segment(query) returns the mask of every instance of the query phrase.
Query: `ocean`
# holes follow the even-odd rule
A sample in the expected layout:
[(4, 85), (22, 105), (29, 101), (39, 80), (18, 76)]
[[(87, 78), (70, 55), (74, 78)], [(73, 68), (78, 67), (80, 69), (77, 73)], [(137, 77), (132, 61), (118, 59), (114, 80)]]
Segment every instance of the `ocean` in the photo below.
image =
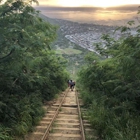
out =
[(140, 23), (140, 13), (138, 16), (138, 5), (131, 5), (127, 6), (115, 7), (107, 8), (89, 7), (54, 7), (40, 6), (36, 6), (35, 9), (39, 10), (43, 14), (48, 17), (52, 18), (68, 20), (81, 23), (85, 23), (96, 24), (114, 26), (120, 26), (127, 25), (127, 22), (133, 20), (135, 21), (135, 26), (139, 25)]

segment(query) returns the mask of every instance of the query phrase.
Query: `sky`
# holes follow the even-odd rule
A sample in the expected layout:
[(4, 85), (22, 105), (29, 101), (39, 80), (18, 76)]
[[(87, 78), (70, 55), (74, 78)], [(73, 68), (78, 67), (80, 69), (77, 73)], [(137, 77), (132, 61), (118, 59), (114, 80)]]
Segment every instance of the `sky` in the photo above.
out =
[(140, 6), (140, 0), (37, 0), (39, 1), (39, 5), (55, 6), (70, 7), (75, 7), (88, 6), (93, 7), (91, 6), (100, 7), (108, 7), (115, 6), (131, 4), (139, 4)]

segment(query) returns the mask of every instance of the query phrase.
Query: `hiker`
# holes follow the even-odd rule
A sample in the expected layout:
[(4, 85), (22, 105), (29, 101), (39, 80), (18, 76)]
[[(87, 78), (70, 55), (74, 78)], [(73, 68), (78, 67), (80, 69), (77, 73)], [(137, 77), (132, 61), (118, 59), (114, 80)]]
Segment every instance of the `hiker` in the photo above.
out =
[(70, 84), (70, 88), (72, 92), (73, 91), (75, 84), (75, 82), (71, 80)]
[(72, 80), (68, 80), (67, 83), (68, 83), (68, 87), (70, 87), (70, 84)]

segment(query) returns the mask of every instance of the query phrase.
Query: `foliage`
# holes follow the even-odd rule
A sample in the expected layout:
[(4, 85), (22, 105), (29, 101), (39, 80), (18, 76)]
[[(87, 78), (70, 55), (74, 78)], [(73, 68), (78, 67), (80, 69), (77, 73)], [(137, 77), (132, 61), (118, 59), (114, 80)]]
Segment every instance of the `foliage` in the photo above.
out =
[(139, 115), (140, 111), (140, 65), (140, 32), (139, 25), (136, 29), (137, 33), (134, 35), (131, 34), (131, 28), (127, 27), (122, 27), (121, 29), (123, 36), (118, 40), (114, 40), (108, 35), (104, 35), (102, 37), (105, 41), (105, 48), (101, 47), (99, 43), (97, 46), (97, 50), (100, 55), (101, 53), (101, 58), (94, 54), (90, 54), (86, 57), (87, 65), (79, 71), (79, 76), (78, 80), (81, 90), (83, 99), (85, 103), (88, 108), (89, 119), (92, 124), (93, 128), (97, 129), (99, 136), (105, 140), (138, 140), (140, 137), (140, 119)]
[(48, 23), (43, 21), (38, 15), (39, 12), (34, 9), (31, 5), (32, 2), (38, 2), (35, 0), (31, 1), (21, 0), (7, 0), (6, 2), (0, 5), (0, 56), (0, 125), (0, 139), (9, 140), (17, 136), (19, 137), (25, 135), (29, 131), (31, 131), (33, 126), (40, 120), (44, 113), (44, 111), (42, 108), (43, 102), (50, 99), (55, 96), (55, 94), (65, 89), (68, 76), (67, 72), (65, 70), (66, 61), (61, 57), (56, 56), (54, 52), (50, 48), (51, 43), (56, 37), (56, 27)]

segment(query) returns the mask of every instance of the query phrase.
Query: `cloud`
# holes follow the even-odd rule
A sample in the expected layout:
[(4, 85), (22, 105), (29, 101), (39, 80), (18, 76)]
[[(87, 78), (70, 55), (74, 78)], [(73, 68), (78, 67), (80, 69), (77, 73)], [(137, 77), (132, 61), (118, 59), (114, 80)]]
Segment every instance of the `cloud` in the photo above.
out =
[(40, 6), (41, 5), (57, 5), (57, 2), (60, 0), (38, 0)]
[(70, 1), (64, 0), (38, 0), (40, 6), (41, 5), (56, 6), (81, 6), (85, 5), (90, 6), (99, 6), (103, 7), (114, 6), (118, 5), (133, 4), (139, 4), (140, 6), (140, 0), (115, 0), (117, 1), (113, 0), (68, 0)]

